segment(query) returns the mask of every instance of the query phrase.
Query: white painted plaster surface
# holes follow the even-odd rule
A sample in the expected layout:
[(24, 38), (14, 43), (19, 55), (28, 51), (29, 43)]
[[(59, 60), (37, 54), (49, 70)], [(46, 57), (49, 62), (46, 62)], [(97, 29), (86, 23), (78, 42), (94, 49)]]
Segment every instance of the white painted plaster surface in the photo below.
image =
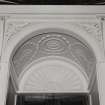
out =
[(99, 93), (100, 101), (100, 105), (105, 105), (105, 62), (101, 62), (103, 63), (98, 63), (97, 66), (97, 75), (98, 85)]
[(31, 13), (29, 14), (35, 13), (39, 14), (42, 13), (46, 13), (61, 14), (65, 13), (67, 14), (71, 13), (72, 14), (78, 14), (76, 13), (85, 14), (91, 14), (95, 15), (93, 14), (99, 14), (97, 13), (101, 14), (104, 14), (105, 12), (105, 8), (104, 4), (103, 6), (60, 6), (62, 5), (58, 6), (59, 5), (53, 6), (47, 6), (49, 5), (45, 6), (38, 6), (40, 5), (33, 6), (35, 5), (31, 6), (33, 5), (29, 6), (21, 6), (17, 5), (19, 6), (14, 5), (10, 6), (4, 5), (5, 6), (0, 6), (0, 13), (4, 14), (11, 13), (15, 14), (18, 13), (24, 14)]
[(1, 63), (1, 67), (0, 76), (0, 105), (5, 105), (6, 101), (7, 90), (8, 86), (8, 82), (9, 78), (8, 79), (9, 75), (9, 71), (6, 70), (8, 70), (7, 63)]
[[(93, 6), (95, 7), (91, 6), (50, 6), (52, 7), (48, 6), (27, 6), (29, 7), (23, 6), (0, 6), (0, 15), (5, 16), (11, 16), (15, 14), (15, 15), (19, 15), (20, 13), (20, 15), (27, 14), (27, 15), (34, 14), (47, 14), (45, 13), (50, 14), (74, 14), (78, 15), (78, 14), (86, 16), (86, 14), (90, 15), (91, 14), (94, 16), (105, 16), (105, 6)], [(8, 61), (7, 63), (3, 62), (1, 64), (1, 60), (0, 62), (0, 105), (5, 105), (6, 95), (8, 83), (9, 70), (8, 65)], [(105, 62), (103, 62), (103, 59), (99, 64), (98, 62), (97, 69), (98, 84), (100, 99), (100, 105), (105, 105)], [(1, 44), (3, 36), (2, 37), (3, 29), (3, 24), (1, 20), (0, 21), (0, 56), (1, 54), (1, 49), (2, 44)], [(11, 51), (13, 48), (15, 46), (10, 45), (13, 47), (11, 47), (12, 49), (11, 49), (8, 47), (6, 47), (10, 49), (8, 50), (4, 50), (6, 51), (13, 52)], [(104, 22), (104, 26), (102, 31), (104, 32), (103, 35), (105, 36), (105, 23)], [(22, 32), (21, 34), (25, 33), (26, 32)], [(105, 42), (105, 37), (104, 38), (104, 44)], [(13, 42), (16, 44), (14, 40)], [(5, 53), (8, 54), (8, 52)], [(95, 49), (96, 45), (94, 48)], [(8, 59), (7, 57), (6, 59)]]
[(0, 17), (0, 105), (4, 105), (2, 104), (3, 100), (2, 102), (3, 98), (2, 100), (3, 96), (1, 95), (3, 95), (2, 90), (2, 83), (3, 85), (2, 76), (2, 69), (1, 56), (2, 48), (3, 36), (3, 19), (4, 18)]

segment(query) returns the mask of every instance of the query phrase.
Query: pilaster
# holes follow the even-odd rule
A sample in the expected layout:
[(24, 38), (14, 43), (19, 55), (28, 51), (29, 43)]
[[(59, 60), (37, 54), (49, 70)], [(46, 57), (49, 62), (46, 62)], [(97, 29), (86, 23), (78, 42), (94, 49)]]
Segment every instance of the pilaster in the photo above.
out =
[(98, 85), (99, 97), (100, 101), (100, 105), (105, 105), (105, 62), (100, 62), (98, 63), (97, 64), (97, 77)]
[(2, 48), (3, 36), (3, 31), (4, 19), (1, 15), (0, 18), (0, 59), (1, 57), (1, 52)]
[(101, 21), (102, 19), (103, 30), (103, 34), (104, 46), (104, 55), (105, 53), (105, 16), (103, 17), (102, 17)]
[(1, 66), (0, 77), (0, 105), (6, 105), (6, 99), (8, 86), (9, 74), (9, 72), (7, 72), (8, 68), (8, 64), (5, 62), (1, 62)]
[(4, 80), (3, 82), (2, 74), (3, 70), (2, 72), (2, 66), (1, 59), (2, 53), (1, 55), (2, 50), (2, 46), (3, 42), (2, 44), (3, 40), (3, 29), (4, 23), (4, 19), (1, 15), (0, 18), (0, 105), (3, 105), (2, 101), (3, 103), (2, 99), (3, 101), (3, 96), (1, 95), (3, 95), (2, 91), (3, 87), (2, 87)]
[[(100, 98), (100, 105), (105, 105), (105, 58), (103, 62), (98, 62), (97, 67), (97, 74), (98, 86), (99, 92), (100, 96), (99, 94)], [(104, 51), (103, 49), (104, 53), (105, 56), (105, 15), (103, 16), (100, 17), (100, 18), (102, 26), (102, 30), (103, 40), (104, 48), (103, 46)]]

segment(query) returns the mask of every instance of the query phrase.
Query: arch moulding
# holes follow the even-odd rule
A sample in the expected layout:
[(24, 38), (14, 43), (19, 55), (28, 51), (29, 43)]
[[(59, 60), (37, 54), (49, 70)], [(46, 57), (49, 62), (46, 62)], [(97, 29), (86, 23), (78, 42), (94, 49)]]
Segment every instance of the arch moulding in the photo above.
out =
[[(40, 23), (42, 24), (34, 25), (30, 25), (26, 27), (25, 27), (19, 32), (11, 36), (9, 40), (6, 43), (5, 41), (4, 47), (2, 53), (2, 55), (1, 62), (4, 63), (5, 67), (4, 65), (2, 69), (4, 70), (4, 71), (2, 75), (2, 80), (4, 80), (5, 82), (5, 83), (2, 87), (2, 91), (3, 97), (2, 97), (4, 101), (2, 102), (4, 103), (6, 99), (5, 97), (7, 93), (7, 88), (6, 88), (8, 85), (9, 69), (10, 65), (10, 61), (11, 55), (12, 55), (14, 50), (21, 44), (21, 42), (33, 36), (33, 35), (37, 35), (41, 33), (46, 31), (49, 32), (53, 31), (72, 35), (88, 45), (93, 51), (94, 54), (96, 58), (97, 63), (98, 62), (102, 62), (104, 60), (103, 56), (104, 56), (101, 50), (100, 49), (99, 42), (94, 38), (90, 37), (89, 33), (87, 31), (80, 27), (75, 24), (59, 23), (60, 24), (52, 23)], [(5, 80), (3, 79), (5, 78)], [(2, 105), (4, 105), (3, 103)]]
[(78, 39), (79, 39), (84, 43), (86, 44), (92, 49), (97, 61), (97, 62), (101, 62), (105, 59), (102, 57), (104, 57), (103, 53), (100, 49), (100, 47), (99, 43), (95, 38), (90, 36), (89, 33), (80, 27), (76, 26), (76, 24), (66, 24), (64, 23), (60, 24), (56, 24), (52, 23), (54, 24), (50, 23), (52, 24), (48, 23), (50, 24), (46, 23), (41, 23), (43, 24), (35, 25), (31, 25), (24, 28), (19, 32), (12, 36), (10, 36), (10, 38), (6, 43), (5, 41), (3, 53), (1, 61), (4, 62), (10, 63), (9, 62), (10, 58), (13, 51), (15, 49), (20, 45), (21, 45), (21, 41), (22, 43), (25, 39), (26, 40), (31, 37), (42, 33), (54, 31), (56, 32), (63, 33), (73, 36)]

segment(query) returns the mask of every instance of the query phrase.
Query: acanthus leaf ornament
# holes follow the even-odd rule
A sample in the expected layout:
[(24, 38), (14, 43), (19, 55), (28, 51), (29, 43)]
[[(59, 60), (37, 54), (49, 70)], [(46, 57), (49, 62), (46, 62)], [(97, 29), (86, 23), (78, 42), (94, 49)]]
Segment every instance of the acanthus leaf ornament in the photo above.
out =
[(96, 22), (97, 23), (80, 23), (80, 27), (87, 31), (90, 35), (96, 39), (96, 40), (101, 41), (103, 40), (102, 33), (101, 25), (100, 24)]
[(28, 22), (23, 22), (25, 21), (21, 22), (23, 21), (16, 22), (18, 21), (14, 22), (9, 22), (6, 24), (5, 35), (7, 37), (7, 41), (9, 41), (9, 38), (10, 40), (12, 36), (16, 34), (24, 28), (28, 26), (29, 26), (30, 23)]
[(103, 47), (104, 47), (103, 43), (104, 45), (103, 36), (102, 30), (103, 32), (102, 28), (101, 23), (97, 22), (80, 22), (82, 23), (77, 23), (73, 24), (77, 27), (80, 27), (81, 28), (88, 33), (89, 37), (90, 37), (96, 40), (96, 41), (100, 48), (100, 51), (101, 49), (104, 54)]

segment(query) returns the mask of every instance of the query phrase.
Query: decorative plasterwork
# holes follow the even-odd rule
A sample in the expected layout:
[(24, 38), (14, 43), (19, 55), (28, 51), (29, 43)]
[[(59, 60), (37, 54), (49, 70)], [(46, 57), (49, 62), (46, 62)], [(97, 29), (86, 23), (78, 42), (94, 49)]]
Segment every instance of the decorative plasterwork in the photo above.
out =
[[(92, 19), (89, 18), (88, 20), (85, 16), (85, 18), (77, 18), (75, 15), (73, 20), (73, 15), (71, 18), (70, 17), (66, 19), (67, 18), (57, 18), (56, 16), (54, 17), (53, 15), (53, 19), (51, 16), (46, 18), (45, 19), (45, 15), (42, 19), (42, 17), (38, 19), (38, 16), (36, 20), (32, 17), (31, 18), (27, 17), (29, 18), (19, 18), (18, 16), (17, 20), (15, 16), (15, 20), (13, 17), (13, 21), (11, 18), (7, 18), (6, 20), (5, 29), (5, 43), (7, 43), (12, 37), (13, 36), (17, 34), (17, 33), (21, 31), (26, 27), (28, 27), (32, 25), (42, 24), (46, 22), (50, 24), (55, 22), (55, 24), (58, 23), (56, 24), (62, 23), (70, 25), (72, 24), (73, 25), (76, 27), (78, 27), (87, 32), (90, 36), (91, 37), (95, 39), (99, 45), (101, 50), (102, 50), (103, 53), (103, 40), (102, 29), (100, 21), (99, 21), (94, 18), (95, 19), (94, 21), (92, 17)], [(70, 21), (69, 18), (72, 19)]]
[(87, 92), (88, 90), (88, 83), (84, 75), (80, 72), (77, 67), (69, 63), (67, 63), (63, 58), (63, 62), (62, 59), (50, 59), (52, 58), (45, 60), (36, 64), (36, 63), (28, 70), (27, 71), (20, 81), (19, 86), (19, 91), (28, 92), (59, 92)]
[[(101, 25), (97, 22), (90, 22), (86, 23), (88, 22), (82, 22), (84, 23), (80, 22), (82, 23), (76, 22), (78, 23), (74, 22), (75, 23), (71, 22), (72, 24), (77, 25), (77, 26), (82, 28), (90, 34), (94, 36), (96, 40), (101, 41), (102, 41), (102, 32)], [(9, 22), (6, 24), (5, 34), (8, 38), (9, 40), (11, 36), (16, 34), (16, 33), (20, 31), (27, 26), (31, 25), (33, 22), (21, 21), (17, 21), (13, 22), (15, 21), (11, 22), (13, 21)], [(69, 23), (70, 25), (70, 22)]]
[(82, 23), (76, 23), (76, 26), (80, 27), (88, 33), (89, 33), (90, 37), (94, 38), (98, 43), (100, 47), (100, 48), (103, 52), (103, 47), (104, 47), (103, 43), (104, 43), (103, 39), (103, 35), (102, 30), (103, 32), (102, 28), (101, 23), (97, 22), (92, 22), (90, 23), (84, 22)]
[(16, 33), (20, 31), (27, 26), (29, 26), (30, 23), (26, 22), (18, 21), (20, 22), (10, 22), (6, 24), (5, 35), (7, 38), (7, 42), (10, 38), (11, 39), (12, 36), (16, 34)]
[(56, 59), (56, 57), (62, 58), (62, 57), (69, 61), (70, 63), (71, 61), (73, 62), (80, 66), (83, 70), (81, 68), (81, 71), (82, 73), (87, 75), (87, 80), (90, 81), (93, 76), (93, 75), (95, 68), (96, 60), (92, 51), (85, 45), (80, 41), (74, 37), (66, 34), (53, 32), (48, 32), (50, 33), (46, 33), (39, 35), (37, 35), (31, 38), (26, 41), (20, 46), (18, 48), (15, 52), (12, 59), (13, 65), (15, 71), (13, 74), (15, 73), (19, 79), (20, 77), (20, 75), (25, 73), (26, 71), (24, 70), (35, 61), (36, 61), (36, 63), (40, 61), (42, 58), (46, 58), (46, 59), (50, 56), (54, 59)]
[(91, 37), (94, 37), (98, 42), (99, 40), (99, 42), (103, 40), (102, 33), (102, 31), (100, 23), (95, 22), (97, 23), (83, 23), (77, 24), (91, 35)]

